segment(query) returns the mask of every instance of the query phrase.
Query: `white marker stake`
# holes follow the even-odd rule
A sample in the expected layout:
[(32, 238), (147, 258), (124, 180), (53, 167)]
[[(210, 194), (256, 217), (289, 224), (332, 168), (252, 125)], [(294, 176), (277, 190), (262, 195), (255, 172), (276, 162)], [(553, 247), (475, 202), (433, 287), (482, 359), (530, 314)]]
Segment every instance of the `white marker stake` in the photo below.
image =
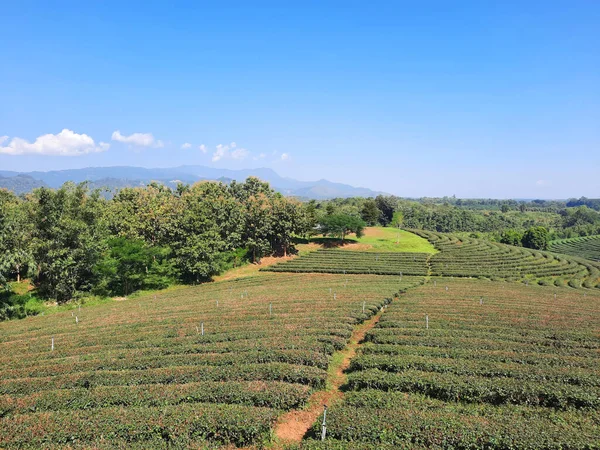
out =
[(204, 324), (202, 321), (201, 326), (201, 334), (203, 337), (204, 333)]
[(51, 340), (51, 351), (54, 351), (54, 337), (52, 337)]
[(426, 315), (426, 329), (430, 328), (429, 327), (429, 322), (428, 315)]
[(324, 415), (322, 425), (322, 431), (321, 440), (324, 441), (326, 437), (326, 419), (327, 407), (328, 406), (324, 405)]
[(480, 305), (484, 304), (483, 303), (483, 297), (481, 297), (480, 300)]
[(448, 291), (448, 286), (447, 287), (446, 285), (445, 290)]
[(269, 313), (271, 317), (272, 315), (272, 303), (270, 303), (269, 306)]
[(218, 308), (219, 304), (219, 302), (217, 299), (216, 301), (216, 305)]
[(366, 302), (364, 301), (363, 300), (362, 311), (364, 315), (365, 312), (365, 306)]
[(78, 316), (75, 316), (75, 319), (77, 325), (78, 323)]

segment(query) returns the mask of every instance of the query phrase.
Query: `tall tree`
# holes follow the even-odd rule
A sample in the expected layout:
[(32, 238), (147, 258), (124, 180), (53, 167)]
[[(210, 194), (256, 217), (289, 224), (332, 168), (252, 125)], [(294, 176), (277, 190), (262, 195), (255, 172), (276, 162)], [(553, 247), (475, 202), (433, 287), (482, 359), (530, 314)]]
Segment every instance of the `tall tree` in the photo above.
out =
[(86, 184), (67, 183), (56, 191), (45, 188), (37, 189), (33, 195), (32, 221), (35, 231), (33, 241), (33, 255), (37, 265), (36, 281), (41, 294), (61, 302), (71, 299), (80, 292), (90, 290), (94, 285), (94, 268), (101, 257), (105, 246), (105, 229), (103, 220), (104, 202), (97, 191), (88, 196)]
[(241, 236), (243, 229), (243, 218), (242, 207), (229, 190), (224, 184), (215, 182), (201, 182), (194, 185), (181, 195), (182, 207), (171, 242), (178, 267), (184, 279), (197, 282), (207, 278), (219, 272), (221, 267), (223, 253), (235, 250), (241, 243)]
[(363, 204), (361, 211), (361, 217), (363, 221), (367, 224), (371, 226), (377, 225), (377, 224), (380, 219), (381, 213), (379, 209), (375, 200), (371, 199), (366, 199)]

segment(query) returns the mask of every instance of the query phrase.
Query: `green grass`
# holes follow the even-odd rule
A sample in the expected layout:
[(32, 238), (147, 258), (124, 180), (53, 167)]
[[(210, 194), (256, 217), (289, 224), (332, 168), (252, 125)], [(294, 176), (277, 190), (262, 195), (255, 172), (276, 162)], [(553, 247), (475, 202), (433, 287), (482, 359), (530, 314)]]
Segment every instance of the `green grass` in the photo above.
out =
[(365, 251), (413, 252), (428, 253), (434, 254), (438, 251), (426, 240), (410, 232), (403, 230), (398, 231), (398, 229), (382, 227), (369, 227), (365, 229), (365, 235), (355, 240), (360, 244), (364, 244), (372, 246)]
[[(310, 243), (319, 245), (325, 248), (338, 248), (348, 250), (354, 250), (370, 252), (410, 252), (435, 254), (439, 251), (425, 239), (411, 232), (394, 228), (378, 227), (365, 227), (364, 234), (360, 239), (351, 234), (345, 238), (343, 246), (340, 239), (329, 237), (314, 237), (310, 239)], [(315, 248), (307, 247), (301, 254), (305, 254), (315, 250)]]

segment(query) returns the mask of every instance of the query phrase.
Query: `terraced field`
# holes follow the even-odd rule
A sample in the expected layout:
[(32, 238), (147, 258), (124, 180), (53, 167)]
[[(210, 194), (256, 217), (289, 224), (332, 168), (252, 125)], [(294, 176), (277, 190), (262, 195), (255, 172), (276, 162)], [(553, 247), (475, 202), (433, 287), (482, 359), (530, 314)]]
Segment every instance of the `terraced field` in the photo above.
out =
[(585, 258), (591, 260), (600, 262), (600, 235), (594, 236), (578, 237), (574, 238), (552, 241), (550, 245), (550, 250), (553, 252)]
[(428, 260), (431, 255), (427, 253), (375, 252), (367, 252), (331, 249), (321, 249), (303, 256), (262, 269), (273, 272), (320, 273), (362, 274), (397, 275), (408, 275), (423, 276), (428, 274)]
[(600, 282), (600, 264), (580, 258), (554, 254), (550, 252), (537, 251), (476, 239), (460, 239), (452, 235), (423, 231), (413, 231), (417, 234), (428, 239), (440, 252), (432, 256), (430, 260), (432, 276), (482, 277), (497, 279), (540, 281), (549, 284), (555, 283), (560, 284), (569, 283), (572, 287), (584, 286), (590, 288), (598, 286)]
[(368, 276), (265, 274), (261, 276), (182, 289), (152, 297), (0, 323), (0, 448), (153, 448), (228, 445), (240, 446), (259, 445), (270, 440), (273, 423), (283, 411), (302, 406), (314, 390), (323, 388), (332, 352), (345, 346), (354, 326), (374, 314), (398, 291), (418, 284), (422, 278)]
[[(503, 448), (566, 448), (573, 449), (596, 448), (600, 445), (600, 381), (599, 362), (600, 340), (600, 292), (465, 279), (437, 279), (400, 297), (389, 306), (350, 365), (344, 400), (330, 407), (327, 416), (327, 442), (309, 440), (303, 448)], [(321, 430), (319, 420), (313, 427), (313, 434), (319, 437)]]

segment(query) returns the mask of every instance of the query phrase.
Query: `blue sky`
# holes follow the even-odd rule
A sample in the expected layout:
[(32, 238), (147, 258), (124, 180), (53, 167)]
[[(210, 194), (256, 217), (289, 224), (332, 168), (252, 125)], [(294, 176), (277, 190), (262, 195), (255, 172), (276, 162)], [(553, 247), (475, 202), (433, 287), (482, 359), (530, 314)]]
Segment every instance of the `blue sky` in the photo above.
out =
[(282, 175), (304, 180), (324, 178), (406, 196), (431, 196), (545, 198), (600, 197), (600, 1), (549, 1), (457, 2), (350, 1), (336, 2), (3, 2), (0, 10), (0, 170), (48, 170), (95, 166), (128, 165), (165, 168), (190, 163), (231, 168), (271, 167)]

